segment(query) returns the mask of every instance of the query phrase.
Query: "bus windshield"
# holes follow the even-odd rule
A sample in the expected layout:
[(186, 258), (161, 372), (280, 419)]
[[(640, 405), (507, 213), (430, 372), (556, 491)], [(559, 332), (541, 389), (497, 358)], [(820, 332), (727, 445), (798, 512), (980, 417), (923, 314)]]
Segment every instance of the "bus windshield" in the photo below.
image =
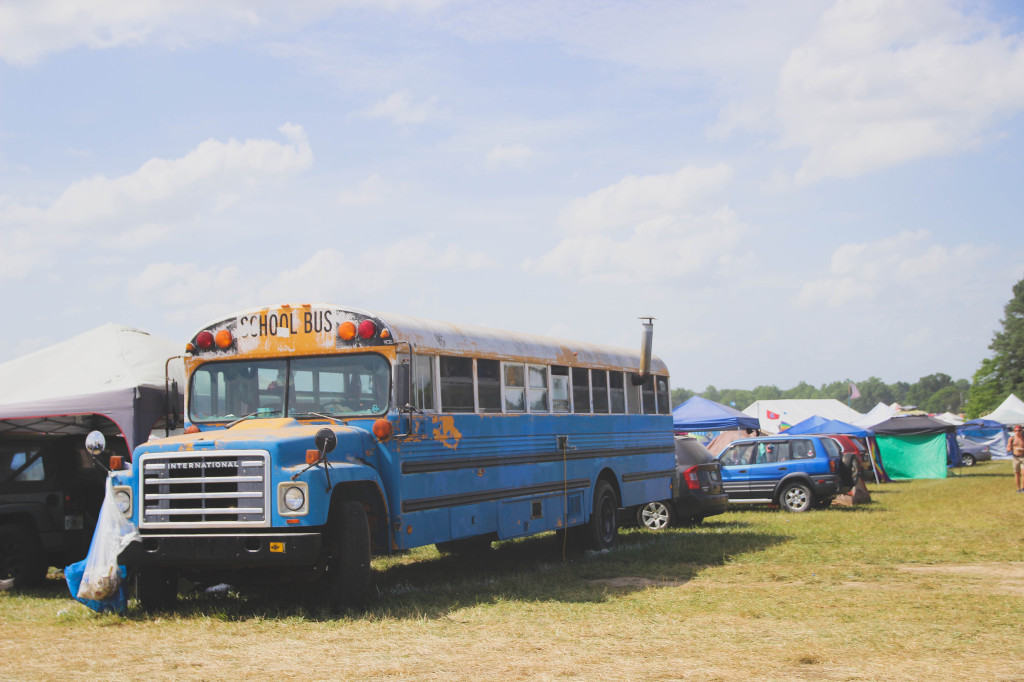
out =
[(319, 414), (342, 418), (381, 415), (388, 412), (391, 376), (389, 363), (383, 356), (373, 353), (247, 361), (210, 362), (197, 368), (191, 378), (189, 392), (189, 414), (193, 422), (227, 421), (244, 418), (309, 417)]

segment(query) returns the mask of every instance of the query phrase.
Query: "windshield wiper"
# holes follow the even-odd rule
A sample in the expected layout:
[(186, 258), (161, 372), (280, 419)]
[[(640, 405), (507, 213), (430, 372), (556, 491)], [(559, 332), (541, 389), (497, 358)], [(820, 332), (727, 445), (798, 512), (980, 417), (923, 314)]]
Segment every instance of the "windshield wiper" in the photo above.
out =
[(261, 408), (253, 412), (238, 418), (225, 425), (225, 428), (229, 428), (241, 422), (254, 417), (263, 416), (269, 418), (277, 416), (278, 410), (268, 410), (268, 408)]
[(290, 414), (291, 417), (300, 418), (306, 416), (312, 416), (320, 418), (332, 420), (340, 423), (344, 423), (345, 419), (349, 419), (353, 417), (342, 418), (317, 412), (298, 412)]

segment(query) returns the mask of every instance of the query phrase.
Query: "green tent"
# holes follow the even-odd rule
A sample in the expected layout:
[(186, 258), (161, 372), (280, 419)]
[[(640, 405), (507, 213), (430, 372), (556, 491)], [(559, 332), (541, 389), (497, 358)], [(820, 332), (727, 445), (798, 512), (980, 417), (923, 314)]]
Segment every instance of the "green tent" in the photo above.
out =
[(937, 479), (947, 477), (947, 464), (950, 460), (950, 442), (955, 436), (955, 427), (927, 416), (908, 415), (894, 417), (871, 428), (874, 432), (884, 470), (891, 479)]

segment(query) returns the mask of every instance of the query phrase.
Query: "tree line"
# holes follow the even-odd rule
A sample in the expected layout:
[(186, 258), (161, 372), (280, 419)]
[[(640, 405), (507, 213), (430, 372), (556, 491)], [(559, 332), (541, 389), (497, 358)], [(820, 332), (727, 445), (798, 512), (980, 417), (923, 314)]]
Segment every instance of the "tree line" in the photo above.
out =
[[(923, 377), (914, 383), (899, 381), (888, 385), (876, 376), (861, 381), (841, 380), (816, 387), (801, 381), (796, 387), (783, 390), (775, 386), (758, 386), (752, 390), (736, 389), (719, 389), (711, 384), (699, 393), (683, 388), (672, 390), (672, 402), (675, 407), (695, 395), (742, 410), (757, 400), (786, 399), (813, 399), (832, 398), (845, 403), (859, 412), (867, 412), (878, 403), (912, 406), (930, 413), (964, 413), (966, 418), (971, 419), (993, 412), (1011, 392), (1024, 400), (1024, 278), (1013, 286), (1013, 296), (1004, 308), (1004, 316), (989, 346), (993, 356), (983, 359), (971, 382), (964, 379), (953, 380), (948, 374), (938, 373)], [(851, 386), (856, 386), (859, 396), (851, 397)]]
[[(913, 405), (918, 409), (933, 413), (960, 413), (968, 398), (971, 385), (966, 379), (953, 380), (948, 374), (936, 373), (922, 378), (913, 383), (899, 381), (891, 384), (886, 383), (876, 376), (860, 381), (845, 380), (836, 381), (816, 387), (805, 382), (788, 389), (781, 389), (773, 385), (757, 387), (751, 390), (737, 389), (719, 389), (711, 384), (699, 393), (683, 388), (672, 390), (672, 402), (675, 407), (695, 395), (742, 410), (754, 402), (760, 400), (791, 399), (836, 399), (863, 413), (867, 412), (880, 402), (888, 405), (895, 402), (905, 406)], [(851, 384), (858, 389), (859, 397), (851, 397)]]

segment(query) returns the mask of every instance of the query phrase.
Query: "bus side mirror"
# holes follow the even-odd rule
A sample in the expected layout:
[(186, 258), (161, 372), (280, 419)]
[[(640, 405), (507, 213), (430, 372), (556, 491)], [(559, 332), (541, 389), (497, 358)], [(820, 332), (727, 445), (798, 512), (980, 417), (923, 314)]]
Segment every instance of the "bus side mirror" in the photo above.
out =
[(407, 405), (412, 400), (409, 394), (410, 374), (410, 368), (408, 363), (401, 363), (396, 366), (395, 384), (396, 382), (396, 406), (401, 407)]
[(328, 428), (322, 428), (315, 434), (314, 441), (315, 446), (320, 453), (324, 456), (334, 450), (337, 444), (337, 437), (334, 431)]
[(97, 431), (93, 431), (87, 435), (85, 442), (85, 447), (88, 453), (94, 457), (98, 457), (106, 448), (105, 438), (101, 432)]
[(170, 431), (178, 428), (180, 416), (178, 409), (181, 400), (177, 381), (171, 381), (170, 388), (167, 397), (168, 401), (165, 418), (165, 430), (168, 436)]

